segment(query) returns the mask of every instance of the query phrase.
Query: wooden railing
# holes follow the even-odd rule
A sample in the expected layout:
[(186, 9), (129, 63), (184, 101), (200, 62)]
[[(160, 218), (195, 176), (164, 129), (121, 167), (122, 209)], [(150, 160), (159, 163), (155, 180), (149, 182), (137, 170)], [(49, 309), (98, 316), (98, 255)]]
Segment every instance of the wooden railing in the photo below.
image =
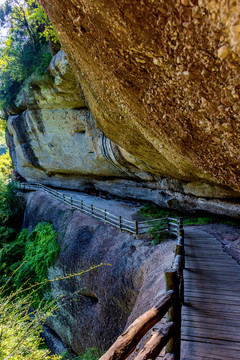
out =
[(101, 209), (97, 207), (92, 204), (88, 204), (82, 200), (78, 200), (74, 198), (63, 193), (56, 189), (50, 188), (44, 185), (35, 183), (17, 183), (17, 188), (23, 190), (40, 190), (44, 192), (49, 194), (55, 198), (63, 202), (71, 207), (71, 209), (75, 209), (80, 211), (95, 218), (120, 229), (120, 231), (126, 231), (136, 235), (145, 234), (156, 224), (157, 224), (161, 227), (161, 231), (168, 231), (173, 234), (177, 235), (180, 229), (178, 219), (169, 217), (143, 221), (136, 221), (128, 220), (120, 216), (114, 215), (105, 209)]
[(135, 357), (134, 360), (153, 360), (157, 358), (165, 346), (165, 353), (164, 360), (180, 360), (181, 334), (181, 309), (184, 298), (183, 270), (184, 266), (184, 233), (181, 219), (178, 220), (180, 229), (178, 235), (177, 245), (175, 247), (175, 255), (172, 267), (165, 270), (165, 281), (166, 291), (164, 295), (157, 304), (134, 321), (115, 342), (110, 348), (99, 360), (124, 360), (128, 358), (130, 354), (134, 351), (137, 345), (146, 333), (167, 314), (167, 323), (160, 329), (152, 332), (150, 337), (141, 350)]

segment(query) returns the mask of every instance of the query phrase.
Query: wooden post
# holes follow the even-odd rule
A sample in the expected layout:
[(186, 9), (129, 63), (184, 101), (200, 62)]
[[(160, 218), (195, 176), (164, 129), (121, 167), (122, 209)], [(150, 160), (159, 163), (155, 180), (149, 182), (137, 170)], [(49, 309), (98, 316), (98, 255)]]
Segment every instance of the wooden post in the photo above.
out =
[(181, 237), (182, 237), (181, 240), (182, 245), (184, 245), (184, 236), (183, 223), (182, 218), (178, 218), (178, 236)]
[(170, 232), (170, 228), (169, 219), (169, 215), (167, 215), (167, 232)]
[(137, 236), (138, 234), (138, 230), (139, 232), (138, 225), (138, 221), (135, 221), (135, 232)]
[(65, 194), (63, 192), (63, 200), (65, 203)]
[(179, 241), (175, 246), (175, 258), (178, 254), (179, 255), (183, 256), (183, 268), (185, 268), (185, 256), (184, 245), (182, 245)]
[(107, 212), (105, 208), (104, 213), (104, 223), (106, 223), (107, 219)]
[(122, 233), (122, 218), (123, 217), (119, 216), (119, 228)]
[(81, 211), (83, 211), (83, 200), (81, 200)]
[(182, 245), (177, 244), (176, 246), (175, 244), (175, 262), (179, 260), (180, 258), (180, 267), (177, 269), (175, 270), (178, 270), (179, 286), (179, 295), (182, 305), (184, 302), (184, 282), (183, 271), (185, 259), (184, 254), (184, 246)]
[(169, 310), (167, 314), (167, 321), (173, 321), (176, 327), (176, 331), (174, 336), (171, 338), (166, 346), (166, 354), (171, 353), (175, 355), (175, 360), (180, 360), (180, 350), (181, 328), (181, 307), (179, 295), (179, 281), (177, 271), (173, 269), (169, 268), (165, 270), (165, 283), (166, 291), (173, 290), (174, 290), (175, 296), (175, 301), (173, 305)]
[(175, 257), (178, 255), (184, 256), (184, 246), (182, 245), (176, 244), (175, 247)]
[(59, 196), (58, 190), (57, 189), (56, 194), (57, 192), (57, 199)]
[(91, 204), (91, 215), (93, 216), (94, 215), (94, 211), (93, 204)]
[(73, 209), (73, 198), (71, 196), (71, 209)]

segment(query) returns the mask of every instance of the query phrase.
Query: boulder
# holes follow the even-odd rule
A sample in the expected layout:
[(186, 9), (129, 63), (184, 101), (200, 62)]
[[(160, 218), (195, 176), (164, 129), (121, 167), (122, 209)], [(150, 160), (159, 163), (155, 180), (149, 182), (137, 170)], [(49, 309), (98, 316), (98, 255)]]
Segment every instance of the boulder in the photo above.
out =
[(108, 138), (116, 143), (141, 162), (141, 169), (158, 176), (163, 176), (184, 181), (195, 181), (226, 186), (239, 191), (239, 149), (240, 133), (239, 128), (240, 96), (239, 91), (240, 74), (239, 70), (240, 42), (239, 8), (236, 1), (198, 0), (185, 1), (175, 0), (155, 2), (150, 0), (117, 1), (97, 0), (93, 2), (88, 0), (67, 0), (60, 3), (56, 0), (40, 0), (56, 29), (66, 52), (71, 60), (74, 71), (83, 90), (86, 102), (98, 126)]

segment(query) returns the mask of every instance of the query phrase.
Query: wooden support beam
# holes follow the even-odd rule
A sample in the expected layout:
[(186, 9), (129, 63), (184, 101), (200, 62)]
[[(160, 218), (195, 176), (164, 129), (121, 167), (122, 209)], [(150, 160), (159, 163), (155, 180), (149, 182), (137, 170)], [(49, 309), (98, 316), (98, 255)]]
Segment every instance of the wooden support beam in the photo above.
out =
[(139, 342), (142, 338), (155, 324), (161, 320), (173, 303), (175, 298), (173, 290), (170, 290), (161, 298), (157, 304), (134, 321), (126, 330), (122, 335), (120, 335), (113, 345), (110, 348), (99, 360), (125, 360), (134, 350)]
[(175, 360), (175, 358), (174, 354), (169, 353), (165, 354), (165, 355), (163, 360)]
[(135, 358), (134, 360), (154, 360), (157, 358), (161, 351), (173, 335), (174, 334), (175, 326), (173, 322), (170, 322), (157, 331), (153, 331), (150, 338), (149, 339), (143, 348)]
[(176, 326), (176, 328), (175, 335), (171, 338), (166, 347), (166, 353), (173, 353), (175, 356), (175, 360), (180, 360), (181, 326), (181, 304), (179, 294), (179, 279), (177, 270), (170, 268), (169, 268), (165, 270), (165, 281), (166, 291), (173, 290), (174, 290), (175, 296), (175, 301), (173, 305), (169, 310), (167, 315), (167, 319), (169, 322), (173, 322)]

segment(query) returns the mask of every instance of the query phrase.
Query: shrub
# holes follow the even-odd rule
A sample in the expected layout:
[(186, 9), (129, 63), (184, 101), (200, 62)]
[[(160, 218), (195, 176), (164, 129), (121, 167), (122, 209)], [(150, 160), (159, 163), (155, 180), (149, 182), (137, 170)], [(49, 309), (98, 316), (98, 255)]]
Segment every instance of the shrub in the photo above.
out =
[(238, 221), (235, 220), (227, 217), (226, 216), (210, 215), (203, 213), (203, 215), (198, 215), (182, 213), (182, 212), (169, 209), (163, 209), (155, 204), (147, 204), (140, 209), (139, 212), (144, 218), (149, 219), (155, 219), (165, 217), (168, 215), (171, 217), (182, 217), (183, 221), (183, 225), (200, 225), (213, 223), (226, 224), (226, 225), (239, 226)]
[[(13, 169), (13, 167), (10, 155), (8, 149), (6, 152), (1, 154), (0, 157), (0, 179), (6, 181), (10, 176)], [(1, 152), (1, 147), (0, 150)]]
[[(44, 283), (44, 285), (38, 287), (38, 289), (34, 292), (33, 301), (35, 306), (39, 304), (50, 287), (49, 283), (45, 283), (48, 272), (48, 268), (54, 264), (59, 253), (59, 246), (57, 240), (57, 234), (51, 224), (42, 222), (37, 225), (33, 231), (30, 234), (27, 229), (23, 229), (17, 238), (11, 244), (7, 244), (2, 248), (0, 256), (0, 270), (2, 274), (2, 281), (17, 289), (21, 288), (26, 283), (25, 287), (28, 287), (32, 285)], [(21, 264), (21, 266), (15, 275), (13, 277), (12, 275)]]
[(17, 197), (14, 182), (7, 183), (2, 179), (0, 179), (0, 249), (5, 244), (13, 240), (17, 234), (20, 230), (22, 223), (24, 207), (24, 202), (21, 198)]
[(43, 340), (40, 336), (42, 329), (42, 325), (55, 309), (54, 302), (43, 305), (35, 310), (30, 310), (31, 306), (31, 295), (23, 297), (18, 297), (21, 290), (6, 296), (4, 287), (0, 287), (0, 316), (1, 320), (0, 327), (0, 359), (5, 359), (24, 360), (22, 359), (37, 360), (42, 359), (49, 360), (53, 360), (61, 359), (61, 357), (51, 355), (49, 350), (41, 347)]
[(101, 356), (101, 355), (100, 351), (96, 348), (91, 348), (87, 350), (83, 355), (79, 356), (78, 356), (76, 360), (98, 360)]

